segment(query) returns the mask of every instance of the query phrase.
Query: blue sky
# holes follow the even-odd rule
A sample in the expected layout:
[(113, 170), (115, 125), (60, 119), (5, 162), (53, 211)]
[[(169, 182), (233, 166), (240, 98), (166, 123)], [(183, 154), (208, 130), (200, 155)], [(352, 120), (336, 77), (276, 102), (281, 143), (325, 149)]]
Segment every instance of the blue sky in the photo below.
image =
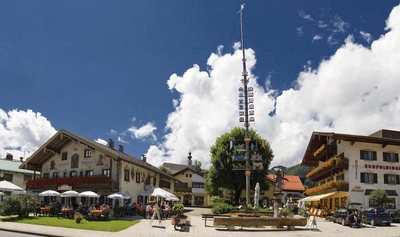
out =
[(239, 8), (245, 2), (243, 14), (246, 54), (252, 85), (255, 89), (255, 121), (250, 126), (270, 142), (275, 155), (273, 165), (294, 165), (301, 161), (312, 131), (330, 131), (368, 135), (382, 128), (400, 130), (398, 93), (395, 88), (399, 88), (400, 14), (399, 1), (271, 1), (158, 1), (0, 1), (0, 158), (9, 152), (16, 157), (29, 156), (58, 130), (62, 128), (91, 139), (104, 143), (110, 138), (123, 145), (126, 152), (136, 157), (147, 154), (149, 162), (157, 166), (163, 162), (185, 163), (188, 152), (192, 151), (193, 159), (201, 160), (205, 169), (209, 164), (209, 148), (221, 134), (243, 124), (239, 123), (237, 88), (241, 86), (241, 61)]

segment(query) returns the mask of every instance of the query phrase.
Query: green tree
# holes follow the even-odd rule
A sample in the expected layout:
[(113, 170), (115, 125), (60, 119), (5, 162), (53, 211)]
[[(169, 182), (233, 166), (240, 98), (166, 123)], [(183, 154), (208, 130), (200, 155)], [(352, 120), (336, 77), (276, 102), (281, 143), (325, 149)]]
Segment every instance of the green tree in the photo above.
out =
[(167, 168), (163, 166), (160, 166), (159, 169), (164, 172), (168, 174), (172, 175), (172, 172)]
[(37, 200), (35, 196), (28, 194), (21, 194), (17, 195), (13, 195), (7, 198), (5, 202), (2, 205), (0, 209), (0, 215), (8, 216), (13, 215), (18, 215), (19, 218), (28, 217), (30, 212), (31, 213), (36, 212), (37, 204)]
[(202, 171), (201, 166), (202, 166), (202, 162), (196, 159), (196, 161), (195, 159), (192, 167), (195, 172), (200, 173)]
[[(234, 143), (244, 143), (245, 130), (240, 128), (234, 128), (230, 133), (226, 133), (217, 138), (215, 144), (210, 148), (211, 158), (211, 164), (208, 172), (206, 176), (205, 189), (208, 194), (212, 196), (220, 196), (219, 192), (220, 188), (235, 190), (234, 201), (237, 205), (242, 191), (246, 189), (246, 179), (244, 170), (232, 170), (233, 159), (236, 149), (230, 150), (230, 141), (232, 140), (237, 141)], [(273, 158), (273, 153), (270, 146), (266, 141), (265, 148), (261, 148), (262, 137), (257, 134), (254, 130), (250, 129), (249, 133), (252, 145), (257, 144), (258, 152), (262, 156), (263, 170), (251, 171), (250, 182), (250, 189), (254, 189), (257, 182), (260, 184), (260, 190), (268, 190), (269, 188), (266, 178), (268, 172), (268, 168)]]
[(387, 195), (386, 191), (380, 189), (376, 189), (372, 191), (369, 196), (369, 200), (372, 205), (378, 207), (383, 207), (383, 206), (387, 201)]

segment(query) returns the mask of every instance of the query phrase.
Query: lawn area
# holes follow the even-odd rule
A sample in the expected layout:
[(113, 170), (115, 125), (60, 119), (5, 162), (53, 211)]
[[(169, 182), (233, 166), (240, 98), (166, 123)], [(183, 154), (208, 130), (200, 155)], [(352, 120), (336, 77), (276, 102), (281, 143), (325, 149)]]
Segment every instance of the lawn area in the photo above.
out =
[(111, 232), (117, 232), (125, 229), (138, 223), (139, 223), (139, 220), (121, 220), (115, 219), (107, 221), (90, 221), (84, 220), (79, 224), (76, 223), (74, 219), (70, 219), (49, 217), (36, 217), (22, 218), (20, 219), (16, 217), (12, 217), (8, 218), (4, 218), (0, 221), (9, 222), (21, 223), (30, 224), (35, 224), (37, 225), (52, 226), (70, 228), (90, 230), (106, 231)]

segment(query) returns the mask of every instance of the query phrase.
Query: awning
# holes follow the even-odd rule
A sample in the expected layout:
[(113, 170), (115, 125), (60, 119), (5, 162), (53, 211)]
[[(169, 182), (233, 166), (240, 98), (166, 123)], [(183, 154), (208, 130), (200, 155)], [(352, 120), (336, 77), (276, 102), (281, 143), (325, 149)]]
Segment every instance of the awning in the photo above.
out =
[(330, 193), (324, 194), (311, 196), (298, 200), (298, 202), (303, 201), (317, 201), (319, 200), (335, 194), (336, 193), (338, 192), (332, 192)]
[[(397, 192), (395, 191), (397, 190), (385, 190), (388, 196), (398, 196)], [(371, 192), (375, 190), (373, 189), (366, 189), (365, 191), (365, 195), (370, 195)]]

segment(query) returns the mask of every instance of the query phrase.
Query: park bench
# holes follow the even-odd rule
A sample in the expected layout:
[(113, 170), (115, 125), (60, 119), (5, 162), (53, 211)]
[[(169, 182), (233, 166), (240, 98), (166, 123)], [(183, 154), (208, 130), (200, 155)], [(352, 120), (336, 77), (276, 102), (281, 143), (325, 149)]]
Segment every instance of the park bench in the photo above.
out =
[(215, 215), (216, 216), (217, 216), (219, 215), (207, 214), (202, 214), (202, 218), (205, 219), (205, 226), (207, 226), (207, 219), (209, 218), (213, 219)]

